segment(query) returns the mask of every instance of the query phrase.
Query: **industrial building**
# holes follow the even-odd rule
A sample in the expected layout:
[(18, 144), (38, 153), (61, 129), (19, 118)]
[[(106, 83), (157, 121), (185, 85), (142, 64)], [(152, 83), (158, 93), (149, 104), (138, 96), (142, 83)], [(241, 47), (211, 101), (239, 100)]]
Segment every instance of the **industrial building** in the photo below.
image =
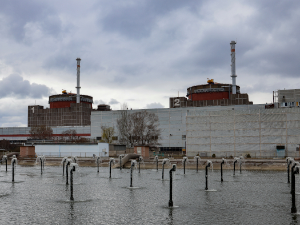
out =
[[(300, 103), (300, 90), (278, 90), (274, 96), (275, 101), (272, 108), (263, 104), (254, 106), (247, 93), (241, 93), (240, 86), (236, 86), (235, 51), (235, 44), (233, 40), (230, 44), (231, 58), (231, 73), (232, 83), (217, 83), (213, 79), (209, 79), (206, 84), (196, 85), (187, 88), (187, 95), (183, 97), (170, 97), (169, 108), (151, 109), (146, 109), (146, 111), (154, 113), (158, 116), (161, 133), (159, 151), (163, 153), (173, 153), (205, 156), (230, 157), (248, 154), (254, 157), (266, 157), (299, 156), (300, 132)], [(65, 93), (49, 96), (50, 108), (45, 109), (41, 106), (28, 106), (28, 128), (0, 128), (0, 139), (17, 140), (26, 140), (29, 136), (30, 127), (44, 125), (52, 127), (54, 136), (58, 138), (66, 129), (75, 129), (78, 136), (84, 136), (98, 141), (102, 135), (101, 126), (115, 127), (115, 139), (118, 143), (117, 119), (121, 117), (121, 111), (111, 111), (109, 106), (100, 104), (96, 110), (92, 109), (93, 97), (86, 95), (80, 95), (80, 59), (77, 58), (77, 94)], [(144, 110), (128, 110), (129, 114)]]

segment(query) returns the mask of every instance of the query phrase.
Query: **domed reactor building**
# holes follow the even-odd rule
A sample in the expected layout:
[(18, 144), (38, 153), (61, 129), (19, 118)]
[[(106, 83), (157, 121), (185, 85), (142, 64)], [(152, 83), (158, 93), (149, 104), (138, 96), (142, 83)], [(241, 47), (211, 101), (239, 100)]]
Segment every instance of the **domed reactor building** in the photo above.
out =
[(66, 91), (62, 91), (62, 94), (54, 95), (49, 96), (49, 100), (50, 108), (43, 109), (45, 107), (38, 105), (32, 105), (28, 106), (28, 127), (43, 126), (87, 126), (91, 125), (91, 113), (92, 109), (93, 97), (86, 95), (80, 95), (80, 63), (81, 59), (77, 57), (77, 94), (71, 93), (67, 93)]
[(217, 106), (240, 105), (253, 105), (253, 102), (249, 101), (248, 93), (240, 93), (240, 87), (236, 85), (236, 80), (237, 74), (236, 76), (235, 61), (235, 46), (236, 42), (232, 41), (230, 44), (231, 48), (231, 70), (232, 84), (218, 83), (212, 79), (208, 79), (207, 84), (198, 85), (187, 88), (187, 93), (186, 97), (170, 97), (169, 108), (186, 107), (196, 107)]

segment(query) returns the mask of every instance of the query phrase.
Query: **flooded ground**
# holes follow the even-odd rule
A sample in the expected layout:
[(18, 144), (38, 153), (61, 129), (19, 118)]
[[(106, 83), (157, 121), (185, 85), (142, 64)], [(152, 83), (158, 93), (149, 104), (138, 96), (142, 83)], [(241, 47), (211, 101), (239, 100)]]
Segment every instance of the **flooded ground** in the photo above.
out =
[[(1, 224), (134, 224), (296, 224), (300, 219), (300, 215), (290, 213), (291, 207), (291, 201), (290, 186), (287, 182), (287, 173), (272, 171), (242, 171), (242, 175), (237, 170), (235, 177), (230, 169), (223, 172), (224, 182), (220, 183), (220, 170), (209, 171), (208, 184), (209, 191), (205, 191), (205, 171), (186, 170), (185, 176), (181, 168), (176, 171), (173, 184), (173, 199), (175, 208), (168, 208), (169, 194), (169, 167), (165, 167), (165, 180), (161, 179), (161, 170), (157, 171), (152, 169), (142, 170), (140, 174), (135, 170), (133, 176), (133, 188), (129, 189), (130, 181), (130, 169), (112, 169), (112, 179), (109, 179), (109, 167), (101, 168), (99, 174), (96, 167), (82, 167), (74, 174), (74, 201), (70, 201), (70, 188), (62, 174), (62, 167), (50, 167), (46, 166), (42, 175), (39, 166), (31, 167), (17, 166), (14, 184), (12, 182), (11, 165), (7, 173), (2, 164), (0, 175), (0, 216)], [(300, 177), (296, 176), (296, 192), (300, 192)], [(300, 209), (300, 195), (296, 195), (296, 202)]]

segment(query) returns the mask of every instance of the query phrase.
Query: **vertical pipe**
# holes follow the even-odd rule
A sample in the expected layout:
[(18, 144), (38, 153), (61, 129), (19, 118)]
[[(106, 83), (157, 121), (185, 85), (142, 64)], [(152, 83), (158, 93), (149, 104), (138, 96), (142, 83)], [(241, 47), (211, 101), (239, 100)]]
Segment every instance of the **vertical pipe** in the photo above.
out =
[(14, 169), (15, 161), (13, 159), (12, 166), (12, 182), (14, 182)]
[(296, 203), (295, 192), (295, 174), (299, 174), (299, 169), (297, 166), (292, 173), (293, 178), (292, 179), (291, 190), (292, 194), (291, 192), (292, 196), (292, 204), (291, 213), (297, 213)]
[(234, 164), (234, 171), (233, 175), (235, 175), (235, 165), (237, 161), (235, 159)]
[(7, 171), (7, 157), (6, 159), (6, 173)]
[(223, 182), (223, 172), (222, 167), (224, 163), (224, 161), (222, 161), (221, 164), (221, 182)]
[(162, 165), (162, 181), (164, 178), (164, 162)]
[(173, 187), (172, 186), (173, 181), (172, 176), (173, 175), (172, 172), (175, 171), (176, 171), (176, 165), (173, 165), (172, 169), (169, 171), (170, 181), (170, 189), (169, 194), (170, 192), (169, 198), (169, 202), (168, 206), (171, 207), (173, 207), (172, 192)]
[(288, 179), (288, 183), (290, 183), (290, 174), (289, 176), (290, 168), (290, 161), (288, 161), (287, 166)]
[(133, 168), (133, 164), (131, 164), (131, 168), (130, 177), (130, 187), (133, 187), (132, 182), (132, 176)]
[(63, 175), (64, 177), (65, 164), (65, 159), (63, 162)]
[(156, 168), (158, 172), (158, 156), (156, 159)]
[(110, 171), (109, 179), (110, 177), (111, 179), (111, 160), (109, 163)]
[(184, 160), (184, 175), (185, 173), (185, 166), (186, 160)]
[(139, 160), (139, 174), (140, 172), (140, 158)]
[(206, 165), (206, 176), (205, 174), (206, 181), (206, 185), (205, 190), (208, 190), (208, 169), (209, 165), (210, 164)]
[(120, 164), (120, 170), (122, 170), (122, 156), (120, 154), (119, 158)]
[(66, 185), (70, 184), (68, 182), (68, 167), (70, 163), (71, 162), (67, 162), (66, 165)]
[(231, 47), (231, 69), (232, 85), (232, 94), (236, 94), (236, 79), (237, 75), (236, 74), (235, 57), (235, 46), (236, 42), (235, 41), (231, 41), (230, 45)]
[(43, 162), (41, 158), (40, 157), (41, 169), (41, 174), (43, 174)]
[(99, 157), (97, 157), (97, 171), (99, 174)]
[(70, 173), (70, 191), (71, 193), (70, 200), (74, 200), (73, 193), (73, 168), (71, 168)]
[(197, 156), (196, 162), (197, 166), (196, 165), (196, 170), (198, 173), (198, 158)]
[(81, 89), (80, 84), (80, 63), (81, 59), (79, 58), (76, 59), (77, 63), (77, 86), (76, 88), (77, 90), (76, 103), (80, 103), (80, 87)]
[(240, 162), (240, 173), (242, 173), (241, 168), (242, 162)]
[[(294, 176), (294, 172), (293, 174), (294, 170), (294, 169), (296, 165), (296, 163), (294, 163), (294, 164), (291, 168), (291, 181), (293, 185), (293, 179), (296, 178)], [(291, 195), (293, 191), (293, 186), (292, 184), (291, 186)]]

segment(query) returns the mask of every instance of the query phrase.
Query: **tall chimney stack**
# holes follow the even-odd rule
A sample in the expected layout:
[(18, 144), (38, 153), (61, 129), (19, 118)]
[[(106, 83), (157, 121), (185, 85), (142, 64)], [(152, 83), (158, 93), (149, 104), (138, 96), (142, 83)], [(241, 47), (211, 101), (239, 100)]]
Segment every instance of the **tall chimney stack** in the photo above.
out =
[(81, 89), (80, 84), (80, 63), (81, 59), (79, 58), (76, 59), (77, 63), (77, 86), (76, 88), (77, 90), (76, 103), (80, 103), (80, 87)]
[(236, 42), (235, 41), (231, 41), (230, 45), (231, 47), (231, 69), (232, 85), (232, 94), (236, 94), (236, 79), (237, 75), (236, 74), (235, 57), (235, 46)]

